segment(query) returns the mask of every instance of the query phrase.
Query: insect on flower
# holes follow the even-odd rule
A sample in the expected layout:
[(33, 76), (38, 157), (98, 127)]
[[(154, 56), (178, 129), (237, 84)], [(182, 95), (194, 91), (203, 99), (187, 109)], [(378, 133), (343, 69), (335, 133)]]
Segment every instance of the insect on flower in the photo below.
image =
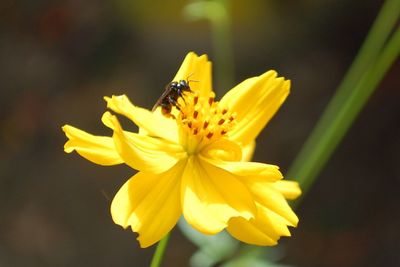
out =
[[(104, 113), (101, 120), (113, 132), (112, 136), (93, 135), (70, 125), (64, 125), (62, 128), (68, 139), (64, 147), (65, 152), (70, 153), (75, 151), (85, 158), (97, 164), (108, 166), (124, 163), (138, 171), (121, 186), (111, 204), (111, 214), (115, 223), (138, 233), (138, 239), (142, 248), (151, 246), (170, 232), (182, 216), (195, 229), (203, 234), (212, 235), (225, 230), (238, 240), (250, 244), (264, 246), (275, 246), (281, 236), (290, 236), (289, 227), (296, 227), (299, 219), (287, 202), (287, 199), (294, 199), (302, 193), (297, 182), (284, 180), (278, 166), (250, 160), (255, 147), (255, 140), (285, 100), (290, 90), (290, 81), (278, 76), (276, 71), (271, 70), (241, 82), (229, 91), (218, 101), (212, 87), (211, 64), (206, 55), (199, 56), (190, 51), (185, 58), (177, 73), (154, 106), (153, 112), (133, 104), (126, 95), (115, 95), (104, 98), (109, 110)], [(123, 129), (117, 115), (125, 116), (140, 128), (140, 132), (131, 132)], [(189, 85), (189, 73), (194, 73), (194, 78), (200, 82)]]
[(169, 116), (173, 116), (170, 114), (173, 106), (174, 106), (179, 110), (180, 110), (180, 106), (178, 102), (178, 98), (180, 97), (185, 101), (183, 96), (184, 92), (192, 92), (190, 88), (189, 82), (195, 80), (189, 80), (190, 74), (189, 77), (185, 80), (180, 80), (179, 82), (175, 81), (171, 82), (166, 86), (164, 91), (155, 104), (152, 109), (152, 111), (155, 111), (158, 106), (161, 106), (161, 110), (163, 115)]

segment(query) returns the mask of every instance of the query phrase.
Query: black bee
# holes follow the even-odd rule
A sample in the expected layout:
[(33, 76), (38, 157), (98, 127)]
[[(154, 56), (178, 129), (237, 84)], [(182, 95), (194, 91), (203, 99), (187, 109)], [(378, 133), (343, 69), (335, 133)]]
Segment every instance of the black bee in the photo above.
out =
[(151, 111), (155, 111), (158, 106), (161, 106), (161, 110), (164, 115), (169, 115), (173, 106), (175, 106), (179, 111), (180, 109), (178, 102), (177, 102), (179, 97), (183, 97), (183, 93), (186, 92), (191, 92), (191, 90), (189, 84), (189, 80), (181, 80), (179, 82), (175, 81), (174, 81), (170, 83), (165, 87), (165, 91), (163, 93), (157, 101)]

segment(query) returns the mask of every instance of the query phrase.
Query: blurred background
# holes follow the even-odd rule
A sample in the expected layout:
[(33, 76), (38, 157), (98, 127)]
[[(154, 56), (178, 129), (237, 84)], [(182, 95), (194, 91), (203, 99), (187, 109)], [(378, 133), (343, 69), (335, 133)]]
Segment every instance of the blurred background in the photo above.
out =
[[(188, 1), (109, 1), (75, 0), (57, 1), (1, 0), (0, 6), (0, 266), (148, 266), (155, 246), (140, 250), (135, 234), (114, 224), (109, 213), (110, 201), (119, 188), (135, 171), (126, 166), (103, 167), (92, 164), (76, 154), (63, 153), (64, 135), (60, 127), (66, 123), (99, 135), (111, 135), (99, 120), (106, 107), (102, 97), (126, 93), (136, 105), (151, 108), (167, 83), (172, 79), (187, 52), (207, 53), (212, 61), (216, 56), (212, 45), (210, 25), (207, 21), (191, 21), (184, 18), (182, 11)], [(300, 225), (292, 231), (294, 237), (282, 239), (284, 253), (279, 262), (295, 266), (400, 266), (400, 215), (398, 206), (400, 202), (400, 98), (399, 62), (391, 69), (298, 209)], [(255, 160), (279, 165), (286, 172), (335, 90), (360, 46), (382, 3), (375, 0), (277, 1), (252, 0), (232, 2), (230, 7), (234, 78), (234, 84), (273, 68), (281, 75), (293, 81), (291, 95), (275, 117), (259, 137)], [(197, 249), (175, 228), (163, 266), (187, 266), (191, 255)], [(225, 88), (214, 88), (223, 94), (235, 84)], [(214, 75), (215, 84), (222, 84)]]

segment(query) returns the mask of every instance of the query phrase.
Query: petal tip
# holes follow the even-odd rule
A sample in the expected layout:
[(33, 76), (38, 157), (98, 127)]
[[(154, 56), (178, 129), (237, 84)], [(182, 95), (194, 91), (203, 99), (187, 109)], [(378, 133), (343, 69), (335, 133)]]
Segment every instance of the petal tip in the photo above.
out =
[(64, 145), (64, 152), (68, 153), (72, 153), (75, 149), (71, 146), (70, 141), (67, 141)]
[(142, 237), (141, 239), (140, 233), (139, 235), (136, 239), (139, 243), (140, 248), (147, 248), (153, 245), (158, 242), (160, 241), (158, 240), (159, 241), (154, 241), (150, 242), (145, 240), (144, 241)]
[(112, 100), (111, 99), (109, 96), (108, 96), (104, 96), (103, 98), (107, 103)]
[(70, 138), (70, 134), (69, 134), (72, 130), (76, 129), (72, 126), (67, 124), (63, 125), (61, 128), (62, 130), (68, 138)]

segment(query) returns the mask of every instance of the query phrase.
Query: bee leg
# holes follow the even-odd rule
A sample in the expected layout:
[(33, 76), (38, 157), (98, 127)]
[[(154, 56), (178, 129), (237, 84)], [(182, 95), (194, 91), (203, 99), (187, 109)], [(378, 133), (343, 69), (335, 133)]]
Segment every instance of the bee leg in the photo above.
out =
[(172, 114), (171, 113), (171, 106), (169, 105), (161, 105), (162, 109), (161, 108), (162, 114), (166, 117), (176, 119), (174, 115)]
[(170, 113), (166, 114), (163, 115), (169, 118), (175, 119), (176, 121), (176, 118), (173, 114)]
[(186, 103), (184, 98), (183, 91), (182, 90), (178, 90), (177, 92), (179, 97), (181, 97), (183, 100), (186, 105)]
[(180, 107), (179, 103), (175, 102), (174, 105), (179, 111), (181, 111), (181, 107)]
[(184, 101), (184, 102), (186, 106), (186, 102), (183, 94), (183, 90), (178, 90), (177, 95), (178, 93), (179, 98), (180, 96), (183, 101)]
[(184, 102), (186, 106), (186, 102), (183, 96), (181, 98)]
[(170, 103), (174, 106), (180, 111), (181, 111), (179, 103), (172, 97), (168, 97), (169, 103)]

